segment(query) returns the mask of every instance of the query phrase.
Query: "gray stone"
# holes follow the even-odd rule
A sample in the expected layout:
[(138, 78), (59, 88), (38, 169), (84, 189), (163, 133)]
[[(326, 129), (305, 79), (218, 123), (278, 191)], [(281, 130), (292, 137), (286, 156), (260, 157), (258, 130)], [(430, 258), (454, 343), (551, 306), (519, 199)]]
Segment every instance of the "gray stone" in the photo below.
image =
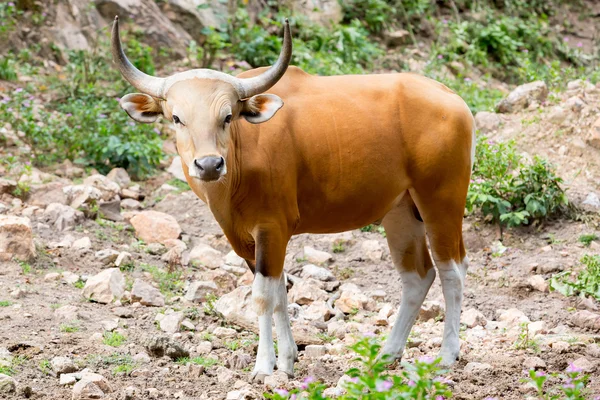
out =
[(82, 295), (86, 298), (93, 301), (106, 304), (121, 298), (125, 290), (125, 279), (119, 268), (109, 268), (92, 277), (87, 280), (82, 292)]
[(173, 340), (165, 336), (153, 336), (153, 337), (146, 339), (144, 343), (145, 348), (151, 356), (161, 358), (159, 357), (167, 356), (174, 360), (180, 358), (189, 356), (189, 351), (183, 348), (180, 344)]
[(464, 372), (469, 373), (481, 373), (487, 371), (494, 369), (493, 368), (490, 364), (486, 363), (473, 362), (469, 362), (464, 368)]
[(546, 365), (545, 361), (538, 357), (533, 356), (535, 357), (529, 357), (524, 360), (523, 365), (527, 370), (533, 369), (537, 370), (538, 369), (545, 369)]
[(164, 296), (158, 289), (147, 283), (137, 278), (134, 282), (131, 292), (131, 298), (132, 302), (139, 302), (143, 305), (150, 306), (161, 307), (165, 305), (165, 300)]
[(219, 366), (216, 371), (217, 381), (222, 384), (229, 383), (234, 379), (235, 375), (235, 373), (229, 369), (223, 366)]
[(480, 130), (483, 133), (489, 133), (495, 131), (499, 128), (502, 123), (502, 120), (498, 114), (492, 112), (482, 111), (478, 111), (475, 116), (475, 122), (476, 128)]
[(127, 171), (123, 168), (114, 168), (107, 174), (106, 178), (116, 183), (122, 188), (129, 186), (131, 182), (131, 179)]
[(233, 291), (220, 297), (218, 301), (215, 304), (216, 311), (223, 315), (225, 319), (229, 322), (257, 333), (258, 316), (254, 309), (251, 294), (252, 290), (251, 286), (240, 286)]
[(311, 278), (322, 281), (331, 281), (335, 280), (335, 278), (331, 271), (328, 270), (328, 269), (311, 264), (307, 264), (302, 267), (302, 277), (306, 279)]
[(45, 210), (43, 216), (46, 222), (52, 225), (57, 231), (64, 231), (72, 228), (79, 224), (84, 218), (83, 213), (69, 206), (58, 203), (51, 203)]
[(218, 327), (214, 329), (213, 334), (218, 338), (229, 338), (234, 337), (237, 335), (237, 331), (235, 329), (223, 327)]
[(514, 113), (525, 109), (535, 102), (541, 103), (545, 100), (548, 94), (548, 88), (544, 81), (537, 81), (529, 83), (517, 87), (504, 99), (496, 106), (497, 111), (501, 113)]
[(598, 195), (596, 193), (590, 192), (585, 199), (582, 204), (590, 206), (594, 208), (600, 208), (600, 199)]
[(89, 237), (84, 237), (74, 241), (71, 247), (74, 250), (87, 250), (91, 248), (91, 241)]
[(160, 329), (165, 332), (173, 334), (179, 331), (181, 323), (185, 317), (183, 312), (174, 312), (170, 314), (166, 314), (159, 323)]
[(58, 375), (70, 373), (77, 371), (77, 368), (72, 359), (68, 357), (54, 357), (50, 362), (52, 370)]
[(189, 258), (190, 262), (198, 262), (207, 267), (213, 269), (220, 267), (223, 262), (223, 256), (221, 252), (217, 250), (206, 244), (200, 243), (193, 248), (190, 253)]
[(186, 300), (196, 302), (205, 302), (207, 294), (214, 294), (218, 292), (218, 288), (215, 282), (211, 281), (195, 281), (190, 284), (184, 297)]
[(541, 275), (533, 275), (528, 278), (528, 284), (534, 289), (543, 292), (548, 292), (548, 284), (545, 280)]
[(429, 319), (433, 319), (440, 318), (444, 316), (444, 310), (441, 303), (437, 301), (424, 301), (420, 309), (418, 319), (424, 321), (428, 321)]
[(121, 214), (121, 207), (120, 202), (121, 204), (120, 198), (115, 200), (99, 203), (99, 214), (101, 218), (112, 221), (119, 222), (125, 220)]
[(280, 388), (285, 386), (289, 380), (287, 373), (277, 370), (271, 375), (264, 377), (264, 385), (265, 389), (270, 390)]
[(484, 326), (487, 324), (487, 320), (483, 314), (479, 311), (473, 308), (471, 308), (462, 312), (461, 317), (461, 323), (465, 324), (469, 328), (473, 328), (476, 326)]
[(88, 372), (81, 375), (81, 379), (74, 385), (72, 393), (72, 400), (83, 400), (103, 398), (107, 394), (113, 392), (106, 378), (98, 374)]
[(295, 303), (302, 305), (310, 304), (316, 301), (323, 301), (328, 299), (328, 293), (318, 287), (318, 283), (312, 279), (304, 280), (295, 283), (293, 287), (289, 291), (288, 296), (290, 303)]
[(319, 358), (327, 354), (327, 348), (323, 345), (309, 345), (305, 347), (305, 351), (304, 353), (305, 357), (314, 359), (315, 358)]
[(365, 240), (361, 245), (361, 250), (364, 254), (365, 258), (373, 262), (380, 262), (383, 255), (383, 248), (379, 241), (375, 240)]
[(308, 262), (313, 263), (319, 265), (329, 262), (333, 258), (331, 254), (323, 251), (317, 250), (309, 246), (304, 246), (304, 256)]
[(102, 249), (104, 250), (97, 251), (95, 254), (95, 258), (97, 259), (105, 265), (113, 265), (119, 255), (119, 252), (115, 250), (111, 249)]
[(36, 251), (33, 238), (30, 221), (28, 218), (0, 215), (0, 262), (10, 260), (14, 257), (24, 261), (30, 261), (36, 258)]
[(15, 379), (7, 375), (3, 374), (0, 373), (0, 393), (3, 394), (8, 394), (16, 392), (17, 382)]

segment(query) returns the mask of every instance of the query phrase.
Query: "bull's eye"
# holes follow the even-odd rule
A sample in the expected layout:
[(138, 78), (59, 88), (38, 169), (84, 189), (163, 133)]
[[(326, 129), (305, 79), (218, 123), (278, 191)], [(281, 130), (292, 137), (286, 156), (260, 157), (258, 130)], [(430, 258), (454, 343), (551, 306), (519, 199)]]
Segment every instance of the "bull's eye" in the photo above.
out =
[(180, 124), (181, 122), (178, 116), (174, 115), (173, 116), (172, 118), (174, 123), (176, 124)]
[(228, 114), (225, 118), (224, 122), (225, 124), (229, 124), (230, 123), (232, 119), (232, 115), (230, 114)]

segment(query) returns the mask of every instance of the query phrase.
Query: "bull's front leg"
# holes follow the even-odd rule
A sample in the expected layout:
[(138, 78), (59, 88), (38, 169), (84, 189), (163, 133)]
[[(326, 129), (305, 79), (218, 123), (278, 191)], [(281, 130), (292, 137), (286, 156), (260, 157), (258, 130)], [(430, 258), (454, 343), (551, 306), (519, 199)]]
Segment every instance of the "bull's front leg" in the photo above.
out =
[(252, 289), (252, 296), (255, 309), (258, 315), (259, 333), (259, 342), (255, 367), (252, 373), (252, 377), (258, 380), (263, 380), (264, 376), (272, 374), (276, 362), (272, 332), (273, 314), (275, 318), (275, 322), (278, 339), (279, 359), (278, 368), (293, 377), (293, 370), (294, 362), (297, 356), (297, 348), (293, 339), (287, 309), (287, 295), (283, 267), (287, 240), (285, 236), (267, 231), (262, 231), (255, 237), (256, 243), (256, 261), (255, 276)]

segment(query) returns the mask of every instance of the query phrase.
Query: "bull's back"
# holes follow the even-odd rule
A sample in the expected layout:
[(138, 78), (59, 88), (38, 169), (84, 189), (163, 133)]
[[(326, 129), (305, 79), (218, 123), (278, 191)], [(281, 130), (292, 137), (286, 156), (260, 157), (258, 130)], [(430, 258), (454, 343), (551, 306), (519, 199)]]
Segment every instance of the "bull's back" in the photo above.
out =
[(453, 126), (464, 117), (466, 107), (461, 99), (444, 86), (432, 80), (411, 74), (365, 75), (324, 77), (312, 76), (292, 66), (277, 85), (268, 91), (281, 97), (285, 105), (272, 120), (260, 126), (259, 134), (273, 144), (273, 148), (267, 150), (263, 139), (260, 151), (270, 151), (271, 162), (287, 166), (279, 179), (286, 180), (294, 179), (300, 223), (295, 232), (332, 232), (354, 229), (382, 218), (402, 193), (412, 185), (416, 175), (436, 174), (438, 149), (450, 146), (460, 146), (462, 133), (454, 132)]

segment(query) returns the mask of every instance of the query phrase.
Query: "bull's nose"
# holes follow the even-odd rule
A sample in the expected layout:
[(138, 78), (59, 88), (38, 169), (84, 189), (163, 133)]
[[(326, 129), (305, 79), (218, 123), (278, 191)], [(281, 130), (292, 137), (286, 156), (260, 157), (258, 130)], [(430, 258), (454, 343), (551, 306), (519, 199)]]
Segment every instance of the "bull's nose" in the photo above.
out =
[(225, 161), (223, 157), (217, 156), (208, 156), (193, 160), (198, 170), (199, 176), (201, 180), (208, 181), (216, 180), (222, 175), (225, 165)]

